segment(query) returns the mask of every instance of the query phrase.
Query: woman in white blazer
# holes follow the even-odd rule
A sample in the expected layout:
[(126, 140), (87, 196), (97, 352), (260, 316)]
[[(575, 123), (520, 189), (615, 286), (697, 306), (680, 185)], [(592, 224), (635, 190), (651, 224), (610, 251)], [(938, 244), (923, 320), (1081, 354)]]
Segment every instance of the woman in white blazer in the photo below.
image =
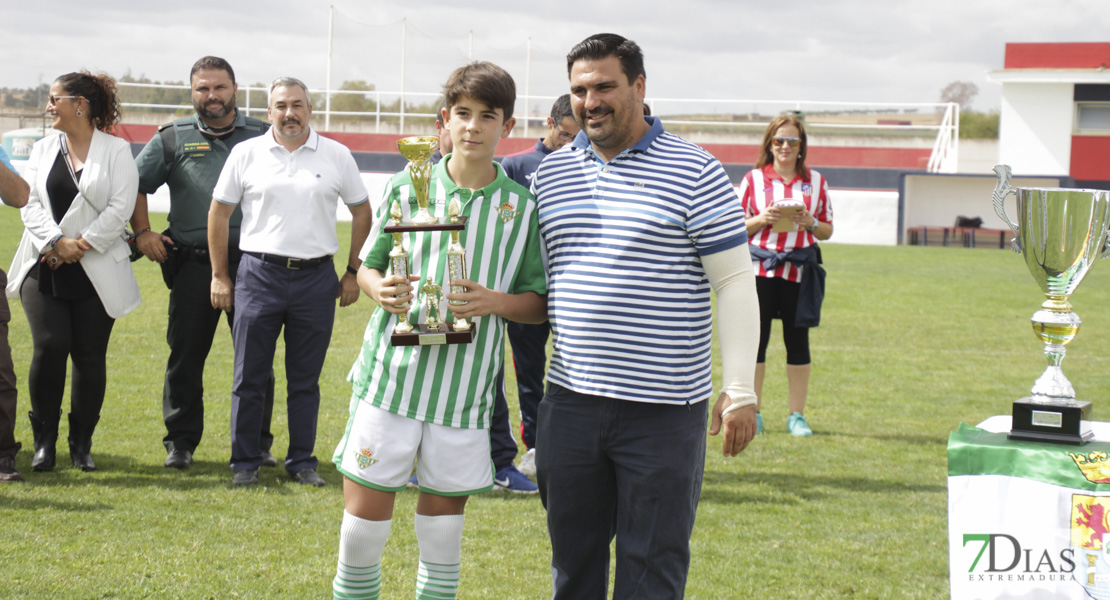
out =
[(106, 383), (106, 352), (114, 321), (140, 305), (139, 290), (131, 268), (129, 247), (124, 238), (125, 224), (132, 214), (138, 187), (138, 173), (128, 142), (107, 133), (121, 118), (114, 80), (105, 74), (93, 75), (85, 71), (61, 76), (51, 86), (47, 109), (59, 134), (49, 136), (35, 144), (24, 174), (30, 186), (30, 199), (21, 212), (25, 230), (10, 269), (11, 276), (6, 291), (9, 298), (20, 298), (31, 329), (34, 348), (28, 381), (35, 452), (31, 467), (36, 471), (50, 471), (54, 466), (67, 364), (73, 362), (68, 440), (74, 465), (88, 472), (96, 469), (91, 456), (91, 440), (104, 399)]

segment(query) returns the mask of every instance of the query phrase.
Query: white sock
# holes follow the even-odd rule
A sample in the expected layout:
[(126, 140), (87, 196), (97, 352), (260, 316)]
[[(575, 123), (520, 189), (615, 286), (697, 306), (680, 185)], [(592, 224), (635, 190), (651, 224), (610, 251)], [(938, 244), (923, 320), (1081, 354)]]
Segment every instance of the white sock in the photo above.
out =
[(339, 554), (336, 577), (333, 581), (333, 598), (345, 600), (378, 600), (381, 583), (381, 556), (390, 532), (391, 520), (373, 521), (362, 519), (344, 511), (340, 534)]
[(461, 556), (461, 545), (464, 520), (463, 515), (428, 516), (416, 514), (414, 524), (420, 553), (416, 591), (416, 599), (421, 600), (451, 600), (457, 597)]

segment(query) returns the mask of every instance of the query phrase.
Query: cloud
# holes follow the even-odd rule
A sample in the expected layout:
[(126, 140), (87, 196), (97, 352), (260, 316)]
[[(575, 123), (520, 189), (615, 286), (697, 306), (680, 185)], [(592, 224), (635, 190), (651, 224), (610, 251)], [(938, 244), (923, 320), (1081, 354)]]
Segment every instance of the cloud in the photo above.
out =
[[(1001, 68), (1007, 41), (1097, 41), (1110, 29), (1110, 5), (1082, 0), (935, 0), (926, 4), (916, 0), (848, 4), (814, 0), (793, 0), (789, 5), (712, 0), (622, 2), (597, 0), (585, 6), (473, 0), (464, 6), (452, 1), (269, 0), (203, 6), (117, 0), (55, 0), (47, 18), (36, 4), (17, 3), (5, 7), (5, 34), (0, 39), (6, 62), (0, 86), (28, 87), (81, 67), (172, 81), (183, 81), (193, 60), (207, 53), (225, 57), (234, 65), (241, 83), (263, 83), (285, 73), (302, 78), (313, 88), (322, 88), (327, 80), (328, 4), (336, 4), (332, 84), (360, 78), (383, 90), (434, 95), (450, 70), (472, 57), (498, 62), (515, 76), (521, 93), (552, 97), (566, 91), (565, 54), (573, 44), (594, 33), (611, 30), (636, 40), (645, 51), (650, 96), (674, 98), (731, 98), (838, 101), (935, 102), (944, 84), (967, 79), (980, 87), (979, 108), (998, 107), (1001, 87), (986, 80), (987, 71)], [(407, 22), (403, 52), (401, 19)]]

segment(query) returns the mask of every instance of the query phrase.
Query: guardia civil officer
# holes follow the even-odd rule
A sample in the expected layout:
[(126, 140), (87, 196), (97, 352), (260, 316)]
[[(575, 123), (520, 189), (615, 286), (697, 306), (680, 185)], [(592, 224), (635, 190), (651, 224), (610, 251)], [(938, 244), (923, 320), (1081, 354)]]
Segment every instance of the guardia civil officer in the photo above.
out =
[[(170, 353), (166, 368), (163, 395), (163, 416), (167, 433), (162, 441), (168, 453), (164, 466), (180, 469), (188, 469), (204, 430), (203, 372), (222, 311), (211, 306), (209, 287), (212, 278), (207, 239), (207, 215), (215, 184), (232, 147), (240, 142), (264, 134), (270, 123), (240, 114), (236, 107), (237, 86), (232, 66), (222, 58), (206, 55), (193, 65), (190, 73), (191, 95), (196, 114), (163, 125), (136, 159), (140, 175), (139, 193), (131, 223), (137, 235), (137, 247), (150, 260), (159, 262), (170, 292), (167, 337)], [(146, 199), (165, 183), (170, 189), (169, 229), (160, 234), (151, 230)], [(276, 466), (276, 460), (269, 452), (273, 439), (270, 429), (273, 401), (273, 374), (265, 399), (262, 437), (263, 465)], [(232, 279), (239, 261), (238, 239), (242, 213), (237, 207), (230, 219), (229, 262)], [(233, 311), (227, 311), (228, 324), (232, 323)]]

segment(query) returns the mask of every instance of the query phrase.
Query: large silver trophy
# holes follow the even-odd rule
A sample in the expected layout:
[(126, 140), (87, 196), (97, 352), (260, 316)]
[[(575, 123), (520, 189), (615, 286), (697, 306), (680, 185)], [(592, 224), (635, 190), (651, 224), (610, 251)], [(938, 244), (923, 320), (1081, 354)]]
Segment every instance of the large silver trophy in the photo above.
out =
[[(998, 165), (994, 169), (998, 177), (993, 197), (996, 212), (1014, 233), (1013, 250), (1023, 255), (1027, 266), (1047, 298), (1031, 318), (1034, 333), (1043, 343), (1048, 366), (1032, 387), (1031, 395), (1014, 402), (1011, 438), (1077, 444), (1082, 444), (1092, 436), (1088, 421), (1091, 417), (1091, 402), (1077, 401), (1074, 388), (1061, 369), (1066, 345), (1076, 336), (1081, 322), (1068, 300), (1095, 262), (1106, 256), (1107, 228), (1110, 224), (1110, 192), (1096, 190), (1052, 188), (1011, 188), (1011, 168), (1007, 165)], [(1016, 196), (1017, 223), (1013, 222), (1006, 213), (1004, 201), (1010, 193)]]

